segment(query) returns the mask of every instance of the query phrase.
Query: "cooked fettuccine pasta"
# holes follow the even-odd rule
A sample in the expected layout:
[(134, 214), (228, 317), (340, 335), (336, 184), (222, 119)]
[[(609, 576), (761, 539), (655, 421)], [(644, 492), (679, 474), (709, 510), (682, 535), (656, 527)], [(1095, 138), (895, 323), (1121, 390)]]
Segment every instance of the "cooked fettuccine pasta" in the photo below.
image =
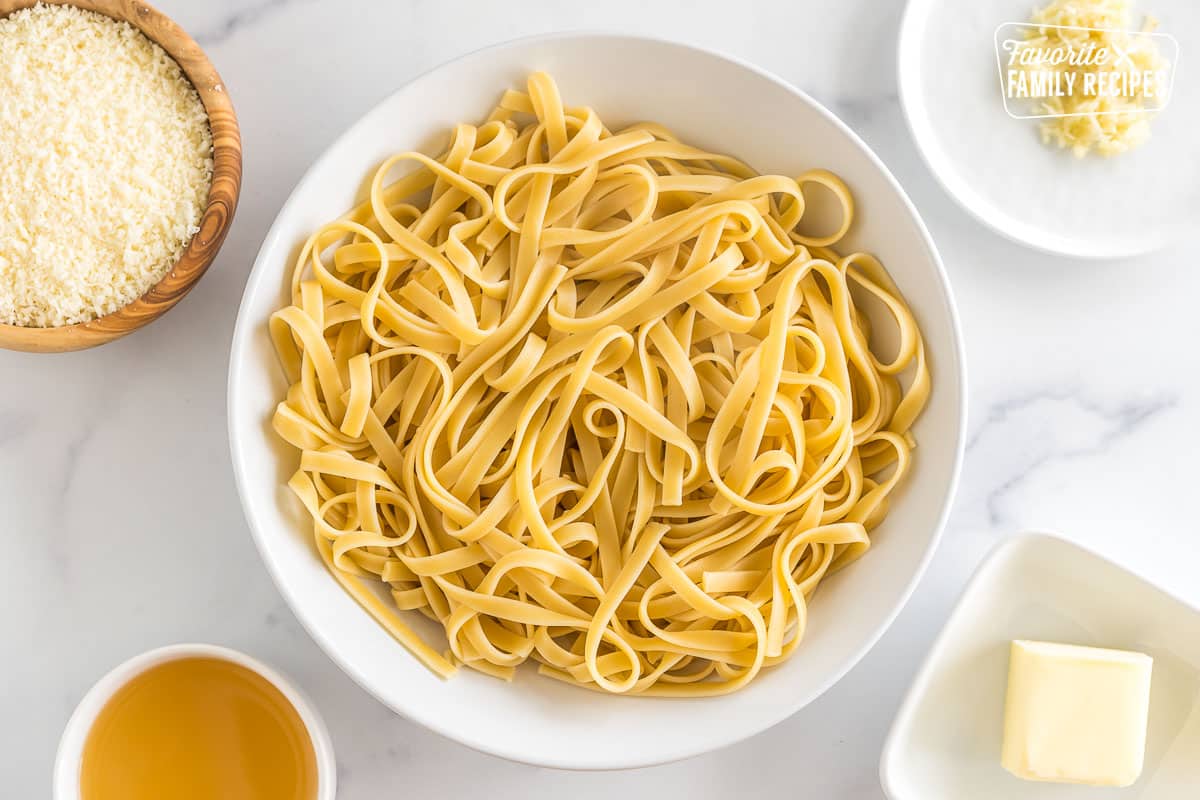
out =
[[(314, 232), (301, 252), (291, 282), (292, 304), (272, 315), (271, 332), (292, 386), (272, 420), (279, 435), (300, 450), (300, 465), (289, 484), (312, 517), (317, 550), (339, 582), (398, 640), (443, 677), (463, 665), (507, 679), (530, 658), (550, 677), (606, 692), (676, 696), (733, 692), (798, 649), (806, 628), (808, 602), (822, 580), (863, 554), (911, 460), (911, 428), (931, 387), (918, 325), (881, 263), (868, 254), (833, 250), (853, 223), (853, 200), (842, 180), (820, 169), (792, 178), (759, 174), (734, 158), (692, 147), (654, 123), (610, 131), (590, 107), (565, 107), (551, 77), (531, 75), (526, 92), (508, 91), (483, 125), (459, 124), (440, 158), (407, 151), (389, 158), (375, 171), (366, 203)], [(808, 231), (805, 194), (818, 184), (839, 200), (842, 215), (834, 231)], [(894, 331), (891, 357), (873, 351), (869, 321), (859, 303), (869, 295)], [(431, 647), (412, 632), (397, 611), (419, 611), (444, 628), (447, 650)]]

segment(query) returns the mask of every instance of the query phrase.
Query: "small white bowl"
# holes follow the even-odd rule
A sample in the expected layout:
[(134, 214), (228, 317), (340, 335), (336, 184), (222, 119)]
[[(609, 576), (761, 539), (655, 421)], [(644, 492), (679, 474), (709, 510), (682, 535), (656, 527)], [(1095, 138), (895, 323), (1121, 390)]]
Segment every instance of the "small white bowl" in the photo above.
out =
[[(232, 345), (228, 391), (228, 425), (236, 483), (255, 543), (282, 594), (315, 641), (359, 684), (397, 712), (467, 746), (509, 759), (561, 769), (619, 769), (652, 765), (691, 756), (739, 741), (785, 719), (833, 685), (870, 649), (902, 608), (933, 554), (956, 486), (964, 439), (966, 382), (961, 337), (946, 274), (919, 215), (891, 174), (859, 138), (819, 104), (790, 85), (746, 63), (686, 45), (632, 36), (572, 33), (524, 39), (472, 53), (416, 78), (354, 124), (309, 170), (280, 212), (261, 248), (242, 301)], [(413, 148), (436, 152), (454, 122), (481, 119), (508, 87), (518, 86), (537, 68), (553, 74), (569, 104), (590, 104), (611, 126), (649, 119), (665, 124), (690, 143), (741, 157), (761, 169), (793, 175), (817, 166), (837, 171), (850, 187), (860, 212), (845, 248), (871, 250), (885, 263), (921, 323), (934, 382), (929, 405), (913, 430), (919, 444), (912, 473), (873, 538), (871, 553), (822, 584), (812, 607), (804, 642), (793, 658), (767, 671), (736, 694), (710, 698), (615, 697), (581, 690), (521, 669), (511, 684), (465, 669), (448, 681), (439, 679), (402, 648), (329, 574), (312, 545), (311, 521), (285, 485), (298, 457), (265, 423), (288, 388), (268, 335), (268, 317), (287, 302), (287, 280), (298, 247), (315, 227), (353, 207), (365, 175), (393, 152)], [(432, 646), (445, 647), (444, 631), (417, 613), (404, 615)]]
[(295, 708), (305, 726), (314, 748), (318, 777), (317, 800), (334, 800), (336, 793), (336, 764), (331, 740), (322, 720), (313, 705), (295, 685), (281, 673), (262, 662), (245, 654), (228, 648), (206, 644), (175, 644), (148, 651), (127, 660), (110, 671), (95, 684), (82, 699), (69, 720), (61, 737), (54, 767), (53, 794), (55, 800), (80, 800), (80, 771), (83, 749), (89, 732), (97, 716), (114, 693), (138, 675), (159, 664), (185, 658), (209, 658), (225, 660), (253, 671), (274, 685)]
[[(891, 800), (932, 800), (936, 798), (970, 798), (974, 800), (1098, 800), (1130, 796), (1145, 800), (1179, 800), (1196, 796), (1200, 772), (1200, 611), (1109, 561), (1074, 544), (1049, 535), (1033, 534), (1014, 538), (997, 547), (972, 578), (952, 616), (930, 652), (898, 714), (883, 751), (880, 774), (883, 786)], [(1124, 790), (1030, 782), (1015, 778), (1000, 766), (1009, 642), (1021, 638), (1135, 650), (1154, 657), (1150, 713), (1144, 770), (1136, 785)]]
[(979, 221), (1005, 237), (1042, 252), (1088, 259), (1126, 258), (1160, 250), (1190, 235), (1200, 214), (1200, 150), (1195, 145), (1195, 130), (1200, 121), (1200, 67), (1191, 56), (1180, 58), (1172, 32), (1182, 37), (1200, 24), (1200, 4), (1192, 0), (1162, 0), (1135, 4), (1135, 28), (1144, 9), (1162, 21), (1156, 37), (1164, 56), (1175, 65), (1171, 101), (1151, 123), (1151, 138), (1138, 148), (1110, 159), (1095, 155), (1078, 160), (1070, 152), (1044, 145), (1037, 134), (1040, 120), (1011, 118), (1002, 100), (995, 41), (1001, 23), (1026, 23), (1032, 7), (1045, 5), (1044, 0), (909, 0), (900, 25), (897, 69), (899, 97), (910, 131), (930, 171), (951, 197)]

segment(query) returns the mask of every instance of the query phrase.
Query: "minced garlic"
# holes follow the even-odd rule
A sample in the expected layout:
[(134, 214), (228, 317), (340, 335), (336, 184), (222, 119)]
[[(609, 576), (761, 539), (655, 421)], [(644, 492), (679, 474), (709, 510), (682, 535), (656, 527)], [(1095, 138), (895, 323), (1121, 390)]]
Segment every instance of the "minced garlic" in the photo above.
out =
[[(1138, 84), (1145, 73), (1164, 74), (1168, 66), (1150, 36), (1132, 33), (1132, 11), (1128, 0), (1055, 0), (1045, 7), (1034, 11), (1023, 46), (1048, 51), (1061, 48), (1078, 53), (1097, 53), (1103, 48), (1110, 58), (1102, 65), (1090, 61), (1084, 65), (1058, 64), (1052, 69), (1077, 73), (1070, 81), (1075, 90), (1065, 96), (1050, 96), (1040, 99), (1041, 113), (1052, 115), (1041, 123), (1040, 131), (1043, 142), (1071, 149), (1075, 156), (1082, 157), (1093, 151), (1105, 156), (1122, 153), (1144, 142), (1149, 136), (1153, 86)], [(1099, 77), (1112, 85), (1114, 91), (1084, 92), (1085, 80), (1095, 87)], [(1150, 33), (1158, 23), (1148, 16), (1140, 33)], [(1046, 70), (1047, 66), (1038, 64), (1027, 69)]]

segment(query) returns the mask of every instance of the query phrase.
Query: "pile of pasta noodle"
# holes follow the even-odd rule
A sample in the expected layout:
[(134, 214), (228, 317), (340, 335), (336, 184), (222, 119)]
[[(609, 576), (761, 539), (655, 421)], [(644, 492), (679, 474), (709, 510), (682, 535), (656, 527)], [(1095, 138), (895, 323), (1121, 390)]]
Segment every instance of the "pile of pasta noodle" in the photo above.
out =
[[(273, 314), (271, 332), (292, 385), (272, 420), (279, 435), (300, 450), (300, 466), (289, 484), (312, 516), (317, 549), (342, 585), (403, 644), (441, 676), (463, 665), (508, 679), (529, 658), (554, 678), (609, 692), (672, 696), (718, 694), (737, 689), (796, 651), (805, 631), (808, 601), (822, 579), (861, 556), (910, 462), (911, 426), (927, 399), (930, 382), (918, 327), (889, 276), (874, 257), (831, 250), (852, 224), (854, 202), (842, 181), (822, 170), (792, 178), (758, 174), (736, 159), (688, 146), (654, 123), (610, 131), (590, 107), (565, 107), (550, 76), (532, 74), (526, 93), (509, 90), (484, 124), (456, 126), (447, 150), (436, 159), (411, 151), (388, 158), (374, 174), (367, 203), (313, 233), (294, 268), (291, 305)], [(827, 235), (800, 233), (808, 186), (830, 189), (841, 205), (840, 225)], [(890, 359), (872, 352), (869, 321), (855, 300), (869, 296), (894, 319)], [(426, 645), (396, 611), (419, 611), (444, 627), (448, 651)]]

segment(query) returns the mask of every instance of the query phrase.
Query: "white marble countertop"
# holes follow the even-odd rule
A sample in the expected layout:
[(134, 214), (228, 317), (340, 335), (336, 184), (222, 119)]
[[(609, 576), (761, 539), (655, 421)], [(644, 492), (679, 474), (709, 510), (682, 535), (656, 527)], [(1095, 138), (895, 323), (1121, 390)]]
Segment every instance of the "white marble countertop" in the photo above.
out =
[[(90, 684), (113, 665), (142, 650), (174, 641), (209, 641), (247, 650), (289, 672), (317, 702), (335, 739), (342, 800), (383, 796), (571, 798), (642, 796), (732, 797), (752, 787), (768, 796), (881, 799), (876, 767), (884, 737), (909, 682), (974, 565), (1003, 537), (1030, 528), (1056, 530), (1126, 564), (1194, 604), (1200, 604), (1200, 545), (1192, 472), (1200, 448), (1198, 363), (1200, 271), (1185, 245), (1150, 258), (1086, 264), (1036, 254), (1001, 239), (970, 219), (936, 184), (914, 149), (897, 102), (894, 67), (900, 3), (777, 0), (753, 3), (616, 0), (599, 3), (406, 0), (320, 3), (303, 0), (160, 0), (162, 8), (197, 37), (222, 73), (238, 108), (245, 147), (245, 187), (233, 230), (208, 276), (170, 316), (134, 335), (95, 351), (57, 356), (0, 352), (0, 625), (0, 795), (16, 798), (45, 797), (61, 726)], [(961, 489), (941, 548), (911, 601), (876, 648), (836, 687), (793, 718), (747, 742), (681, 763), (627, 773), (564, 773), (511, 764), (467, 750), (397, 717), (347, 679), (304, 633), (269, 580), (251, 541), (235, 493), (225, 441), (226, 355), (243, 283), (271, 219), (303, 171), (345, 126), (404, 81), (458, 54), (517, 35), (573, 28), (605, 28), (654, 34), (716, 48), (763, 65), (811, 93), (857, 130), (896, 174), (929, 224), (950, 272), (963, 320), (970, 365), (970, 443)]]

